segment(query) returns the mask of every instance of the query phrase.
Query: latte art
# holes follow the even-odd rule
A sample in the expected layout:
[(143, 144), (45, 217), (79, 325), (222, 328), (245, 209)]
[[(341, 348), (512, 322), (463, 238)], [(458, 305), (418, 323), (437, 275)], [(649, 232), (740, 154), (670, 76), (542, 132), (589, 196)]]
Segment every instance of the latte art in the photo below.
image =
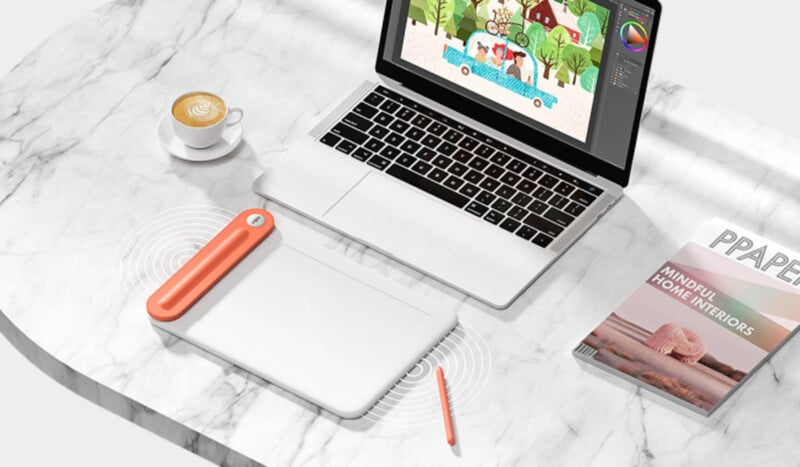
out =
[(172, 112), (177, 121), (185, 125), (193, 127), (204, 127), (214, 125), (220, 121), (225, 117), (227, 110), (226, 105), (222, 99), (212, 94), (200, 92), (183, 96), (177, 100), (173, 106)]

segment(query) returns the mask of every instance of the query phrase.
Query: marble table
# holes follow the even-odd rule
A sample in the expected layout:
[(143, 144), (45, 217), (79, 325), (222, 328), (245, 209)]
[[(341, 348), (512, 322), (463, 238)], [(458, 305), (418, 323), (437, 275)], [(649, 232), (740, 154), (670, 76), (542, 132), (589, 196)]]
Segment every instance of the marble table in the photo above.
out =
[[(321, 115), (371, 72), (384, 5), (376, 0), (336, 2), (145, 0), (114, 2), (53, 36), (28, 56), (0, 85), (0, 330), (28, 358), (57, 381), (86, 398), (218, 464), (231, 465), (691, 465), (796, 465), (800, 450), (794, 439), (800, 430), (800, 372), (800, 341), (796, 337), (710, 418), (698, 419), (655, 401), (631, 386), (610, 384), (580, 369), (570, 352), (573, 346), (708, 218), (718, 215), (797, 249), (800, 206), (796, 188), (800, 182), (800, 143), (666, 82), (651, 83), (631, 183), (624, 198), (509, 309), (496, 311), (386, 258), (258, 198), (249, 183), (300, 135), (300, 124)], [(356, 421), (342, 420), (189, 345), (154, 331), (142, 308), (142, 277), (130, 279), (127, 257), (149, 220), (180, 212), (208, 218), (205, 235), (232, 213), (250, 206), (265, 206), (302, 235), (309, 247), (322, 248), (413, 295), (457, 311), (461, 324), (445, 356), (472, 369), (453, 394), (458, 445), (448, 447), (435, 408), (420, 416), (401, 401)], [(169, 157), (155, 140), (155, 127), (171, 95), (193, 88), (214, 89), (245, 110), (245, 142), (231, 157), (202, 165)], [(421, 366), (413, 376), (429, 376)]]

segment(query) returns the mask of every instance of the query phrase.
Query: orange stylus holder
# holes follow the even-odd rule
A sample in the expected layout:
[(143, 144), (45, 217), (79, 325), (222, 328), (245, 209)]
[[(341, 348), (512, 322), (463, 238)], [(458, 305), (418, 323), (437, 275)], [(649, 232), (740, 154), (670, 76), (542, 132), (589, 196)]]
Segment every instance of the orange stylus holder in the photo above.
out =
[(242, 212), (225, 227), (219, 233), (172, 276), (154, 293), (147, 299), (147, 311), (153, 319), (161, 321), (172, 321), (181, 317), (195, 303), (203, 296), (228, 272), (269, 235), (274, 226), (274, 217), (268, 212), (261, 209), (250, 209)]

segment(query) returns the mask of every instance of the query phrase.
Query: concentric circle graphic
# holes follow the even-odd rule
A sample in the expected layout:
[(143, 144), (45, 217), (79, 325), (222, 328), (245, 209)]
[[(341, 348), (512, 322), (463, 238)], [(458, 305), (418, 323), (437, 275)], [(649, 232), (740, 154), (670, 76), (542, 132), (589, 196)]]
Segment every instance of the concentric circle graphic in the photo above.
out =
[(491, 353), (487, 344), (477, 331), (466, 325), (460, 323), (422, 359), (381, 399), (364, 415), (365, 419), (380, 425), (407, 427), (415, 427), (435, 423), (441, 423), (441, 408), (435, 372), (438, 366), (442, 366), (446, 377), (451, 409), (454, 415), (467, 406), (482, 392), (489, 378), (492, 365)]
[(150, 219), (126, 235), (116, 252), (113, 264), (113, 274), (131, 297), (144, 301), (236, 216), (234, 212), (212, 206), (183, 206), (164, 211)]

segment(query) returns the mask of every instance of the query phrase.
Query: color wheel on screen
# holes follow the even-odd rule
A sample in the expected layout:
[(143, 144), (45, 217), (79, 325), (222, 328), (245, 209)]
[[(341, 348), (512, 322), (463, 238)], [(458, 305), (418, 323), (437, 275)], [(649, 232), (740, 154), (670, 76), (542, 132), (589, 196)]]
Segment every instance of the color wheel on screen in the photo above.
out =
[(648, 36), (646, 31), (642, 25), (635, 21), (629, 21), (624, 23), (620, 29), (620, 37), (623, 44), (628, 49), (634, 52), (641, 52), (646, 48), (648, 41)]

